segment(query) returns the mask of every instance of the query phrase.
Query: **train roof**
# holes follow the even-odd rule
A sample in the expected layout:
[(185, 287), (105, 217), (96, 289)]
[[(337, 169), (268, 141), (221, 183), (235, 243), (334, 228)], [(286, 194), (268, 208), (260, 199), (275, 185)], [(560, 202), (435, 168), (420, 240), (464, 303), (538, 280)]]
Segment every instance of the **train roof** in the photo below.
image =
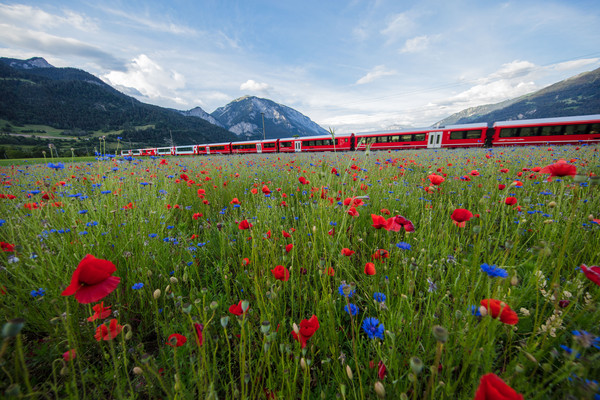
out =
[(359, 132), (355, 134), (358, 136), (380, 134), (390, 134), (422, 132), (431, 132), (443, 130), (454, 129), (466, 129), (483, 128), (487, 128), (489, 124), (485, 123), (475, 123), (456, 125), (452, 125), (437, 127), (405, 128), (407, 129), (393, 130), (374, 131), (364, 132)]
[(503, 121), (495, 122), (493, 127), (520, 126), (561, 123), (577, 122), (600, 121), (600, 114), (595, 114), (593, 115), (576, 116), (568, 117), (547, 118), (539, 119), (519, 120), (507, 121)]

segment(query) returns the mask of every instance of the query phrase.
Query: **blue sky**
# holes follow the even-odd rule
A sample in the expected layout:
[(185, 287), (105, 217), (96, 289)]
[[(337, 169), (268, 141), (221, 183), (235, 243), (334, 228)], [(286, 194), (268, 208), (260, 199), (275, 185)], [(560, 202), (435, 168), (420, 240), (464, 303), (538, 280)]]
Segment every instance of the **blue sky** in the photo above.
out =
[(41, 56), (56, 67), (77, 67), (92, 73), (123, 92), (148, 103), (184, 110), (199, 106), (209, 113), (244, 94), (265, 97), (298, 110), (325, 128), (332, 128), (341, 133), (394, 128), (427, 126), (467, 107), (498, 102), (534, 91), (571, 76), (600, 67), (600, 4), (596, 1), (554, 1), (520, 0), (500, 2), (490, 0), (350, 1), (231, 1), (175, 0), (168, 3), (160, 1), (54, 1), (0, 2), (0, 56), (19, 58)]

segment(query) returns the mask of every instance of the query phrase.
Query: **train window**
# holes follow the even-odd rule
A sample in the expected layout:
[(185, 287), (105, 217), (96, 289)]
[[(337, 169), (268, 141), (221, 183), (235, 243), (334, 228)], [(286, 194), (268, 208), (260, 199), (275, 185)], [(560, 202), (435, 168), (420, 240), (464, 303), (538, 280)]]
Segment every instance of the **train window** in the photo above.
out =
[(274, 148), (276, 147), (276, 143), (264, 143), (262, 147), (265, 148)]
[(519, 136), (525, 137), (526, 136), (538, 136), (539, 132), (539, 127), (524, 127), (520, 129)]
[(283, 147), (290, 147), (292, 146), (292, 142), (280, 142), (280, 146)]
[(178, 147), (176, 148), (177, 152), (193, 152), (193, 146), (181, 146), (183, 147)]
[(225, 150), (225, 146), (210, 146), (210, 150), (212, 151), (213, 150)]
[(513, 137), (518, 136), (518, 128), (505, 128), (500, 130), (500, 137)]
[(482, 132), (483, 131), (477, 130), (471, 131), (466, 131), (466, 139), (477, 139), (481, 138)]
[(585, 124), (581, 124), (577, 125), (571, 125), (565, 126), (565, 129), (564, 133), (565, 135), (586, 134), (587, 132), (587, 125)]
[(399, 135), (399, 141), (404, 142), (413, 140), (412, 139), (412, 135), (403, 134), (405, 135)]
[(563, 126), (557, 125), (559, 126), (545, 126), (541, 128), (541, 134), (542, 136), (561, 135), (563, 134)]
[(464, 139), (466, 131), (452, 131), (450, 134), (450, 139), (453, 140), (457, 140)]
[(425, 134), (423, 133), (421, 134), (415, 134), (411, 136), (413, 136), (412, 140), (415, 141), (425, 141)]
[(596, 124), (591, 124), (591, 126), (588, 131), (591, 134), (596, 134), (600, 133), (600, 123), (594, 123)]

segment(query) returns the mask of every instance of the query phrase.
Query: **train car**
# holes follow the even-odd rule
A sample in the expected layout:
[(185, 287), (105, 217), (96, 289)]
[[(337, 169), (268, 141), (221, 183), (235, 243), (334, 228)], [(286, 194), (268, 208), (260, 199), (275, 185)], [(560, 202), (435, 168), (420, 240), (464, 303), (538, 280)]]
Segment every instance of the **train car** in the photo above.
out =
[(257, 153), (275, 153), (279, 152), (279, 139), (271, 139), (269, 140), (264, 140), (257, 144)]
[[(367, 149), (367, 145), (372, 150), (393, 150), (406, 149), (425, 148), (429, 147), (433, 148), (441, 146), (442, 130), (430, 132), (432, 129), (423, 129), (425, 130), (385, 131), (371, 132), (356, 134), (354, 135), (355, 149), (363, 151)], [(427, 140), (429, 135), (430, 146)]]
[(279, 152), (283, 153), (300, 152), (302, 147), (302, 143), (299, 137), (294, 137), (292, 138), (287, 138), (279, 139)]
[(345, 134), (341, 135), (337, 135), (333, 139), (331, 135), (321, 136), (314, 136), (298, 138), (301, 143), (301, 152), (306, 152), (340, 151), (350, 150), (352, 141), (352, 134)]
[(174, 155), (193, 155), (197, 154), (197, 147), (199, 146), (193, 145), (188, 145), (186, 146), (176, 146), (174, 149)]
[(211, 155), (214, 154), (230, 154), (231, 152), (231, 142), (227, 142), (229, 143), (216, 143), (212, 144), (200, 145), (200, 147), (204, 147), (205, 150), (203, 154)]
[(176, 147), (160, 147), (162, 148), (157, 148), (157, 154), (160, 155), (175, 155), (176, 153)]
[(157, 149), (155, 148), (148, 148), (144, 149), (141, 149), (139, 155), (142, 156), (155, 156), (157, 153)]
[(254, 140), (254, 141), (231, 142), (231, 154), (254, 154), (259, 153), (259, 148), (262, 153), (262, 145), (261, 141)]
[(121, 156), (125, 157), (126, 156), (132, 156), (134, 150), (130, 150), (132, 149), (128, 150), (122, 150), (121, 152)]
[[(444, 127), (441, 140), (441, 148), (448, 148), (473, 147), (483, 147), (492, 139), (488, 140), (488, 135), (491, 136), (492, 130), (488, 128), (488, 123), (474, 123), (470, 124), (456, 125)], [(428, 136), (431, 140), (432, 135)], [(428, 142), (428, 148), (431, 143)]]
[(540, 145), (557, 144), (555, 145), (598, 143), (600, 142), (600, 115), (540, 119), (509, 121), (502, 121), (494, 123), (492, 145), (495, 146), (509, 146)]

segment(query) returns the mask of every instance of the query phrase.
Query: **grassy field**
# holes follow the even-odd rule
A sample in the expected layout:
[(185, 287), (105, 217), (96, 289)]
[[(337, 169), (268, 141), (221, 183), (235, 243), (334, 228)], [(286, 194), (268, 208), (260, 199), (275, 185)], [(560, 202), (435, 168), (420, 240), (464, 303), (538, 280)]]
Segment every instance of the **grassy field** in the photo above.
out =
[(6, 397), (180, 399), (214, 398), (341, 399), (399, 398), (404, 399), (474, 399), (498, 399), (492, 388), (509, 399), (599, 399), (600, 308), (600, 253), (600, 163), (597, 146), (548, 148), (465, 149), (367, 153), (287, 154), (68, 162), (56, 170), (44, 163), (1, 167), (0, 238), (2, 245), (0, 280), (0, 314), (4, 320), (0, 388)]

